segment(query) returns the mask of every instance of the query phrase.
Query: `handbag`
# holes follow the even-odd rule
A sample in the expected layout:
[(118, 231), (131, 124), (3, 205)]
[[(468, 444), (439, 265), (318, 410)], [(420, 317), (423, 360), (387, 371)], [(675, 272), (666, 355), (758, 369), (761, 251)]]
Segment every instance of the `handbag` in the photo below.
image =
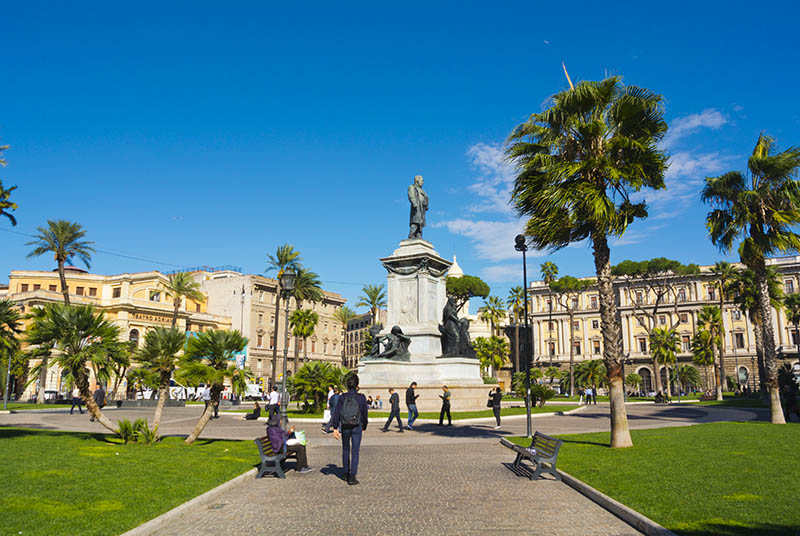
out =
[(324, 410), (323, 419), (325, 423), (326, 423), (330, 422), (331, 418), (331, 410), (327, 409)]
[(490, 397), (487, 401), (487, 408), (492, 408), (493, 406), (493, 399), (491, 398)]

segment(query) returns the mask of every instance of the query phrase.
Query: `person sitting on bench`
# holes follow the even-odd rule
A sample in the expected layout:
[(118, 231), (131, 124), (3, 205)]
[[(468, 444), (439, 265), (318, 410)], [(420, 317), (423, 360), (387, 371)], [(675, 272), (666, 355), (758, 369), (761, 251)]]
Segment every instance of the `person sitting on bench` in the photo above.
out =
[(279, 453), (284, 451), (288, 454), (294, 453), (297, 459), (296, 470), (301, 473), (306, 473), (312, 471), (307, 462), (306, 446), (295, 442), (290, 445), (286, 443), (294, 436), (295, 427), (293, 426), (287, 431), (282, 430), (280, 426), (280, 417), (277, 413), (269, 417), (267, 428), (267, 433), (274, 452)]
[(258, 402), (254, 402), (254, 408), (252, 412), (250, 413), (244, 414), (246, 415), (242, 418), (245, 420), (257, 420), (261, 415), (261, 407)]

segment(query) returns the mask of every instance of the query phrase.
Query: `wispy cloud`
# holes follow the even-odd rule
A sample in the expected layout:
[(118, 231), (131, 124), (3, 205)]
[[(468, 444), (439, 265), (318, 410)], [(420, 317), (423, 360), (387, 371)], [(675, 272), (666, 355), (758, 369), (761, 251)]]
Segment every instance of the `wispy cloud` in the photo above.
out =
[(679, 140), (694, 133), (701, 128), (709, 128), (715, 130), (720, 128), (727, 123), (726, 117), (718, 110), (712, 108), (707, 109), (700, 113), (690, 115), (673, 120), (669, 126), (669, 130), (662, 141), (662, 148), (670, 148)]
[(490, 266), (481, 271), (481, 277), (485, 280), (491, 282), (517, 282), (522, 280), (522, 266), (521, 261), (516, 264), (507, 264)]
[(468, 149), (467, 154), (473, 166), (480, 173), (473, 183), (468, 186), (468, 190), (477, 195), (478, 200), (466, 208), (473, 212), (497, 212), (503, 214), (513, 214), (513, 209), (509, 203), (514, 180), (515, 170), (513, 166), (509, 164), (500, 145), (491, 145), (483, 143), (477, 143)]
[[(462, 219), (457, 219), (433, 223), (433, 227), (445, 227), (452, 233), (469, 238), (473, 244), (479, 258), (495, 262), (511, 259), (520, 255), (514, 248), (514, 237), (522, 231), (524, 225), (519, 221), (497, 221)], [(536, 251), (530, 251), (528, 255), (535, 256), (541, 255)]]
[(638, 231), (627, 231), (624, 235), (618, 238), (615, 238), (610, 241), (610, 245), (613, 247), (617, 247), (637, 244), (641, 242), (646, 239), (648, 235), (646, 233)]

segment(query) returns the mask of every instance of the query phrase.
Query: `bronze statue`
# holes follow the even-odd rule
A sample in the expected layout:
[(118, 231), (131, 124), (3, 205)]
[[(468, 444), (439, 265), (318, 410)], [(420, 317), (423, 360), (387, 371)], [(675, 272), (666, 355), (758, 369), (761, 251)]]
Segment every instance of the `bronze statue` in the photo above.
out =
[(439, 328), (441, 335), (442, 357), (475, 357), (475, 352), (471, 344), (469, 334), (469, 319), (459, 319), (457, 314), (458, 310), (454, 298), (449, 297), (443, 311), (443, 318)]
[(364, 360), (373, 359), (377, 358), (380, 353), (380, 342), (382, 338), (379, 334), (383, 328), (382, 324), (378, 323), (371, 326), (370, 325), (369, 332), (372, 343), (370, 353), (362, 358)]
[(414, 176), (414, 183), (408, 187), (408, 197), (411, 205), (410, 212), (410, 226), (408, 238), (422, 238), (422, 230), (425, 225), (425, 214), (428, 208), (428, 197), (422, 188), (424, 181), (421, 175)]
[(408, 336), (404, 335), (400, 327), (396, 325), (391, 329), (391, 333), (381, 337), (381, 342), (385, 344), (384, 351), (379, 354), (377, 358), (391, 359), (399, 361), (410, 361), (410, 353), (408, 350), (411, 340)]

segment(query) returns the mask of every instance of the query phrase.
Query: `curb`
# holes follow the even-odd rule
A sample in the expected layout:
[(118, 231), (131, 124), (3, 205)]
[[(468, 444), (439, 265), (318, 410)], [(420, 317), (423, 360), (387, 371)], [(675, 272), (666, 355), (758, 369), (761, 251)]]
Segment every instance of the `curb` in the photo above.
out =
[(672, 532), (638, 512), (615, 500), (576, 478), (561, 470), (557, 470), (561, 476), (563, 482), (644, 534), (648, 536), (677, 536)]
[(122, 534), (121, 536), (146, 536), (151, 534), (167, 523), (182, 515), (187, 511), (200, 505), (214, 500), (222, 493), (239, 483), (250, 478), (253, 478), (258, 469), (253, 468), (238, 476), (168, 511), (163, 514), (132, 529)]
[(12, 413), (11, 410), (0, 410), (0, 414), (10, 414)]

